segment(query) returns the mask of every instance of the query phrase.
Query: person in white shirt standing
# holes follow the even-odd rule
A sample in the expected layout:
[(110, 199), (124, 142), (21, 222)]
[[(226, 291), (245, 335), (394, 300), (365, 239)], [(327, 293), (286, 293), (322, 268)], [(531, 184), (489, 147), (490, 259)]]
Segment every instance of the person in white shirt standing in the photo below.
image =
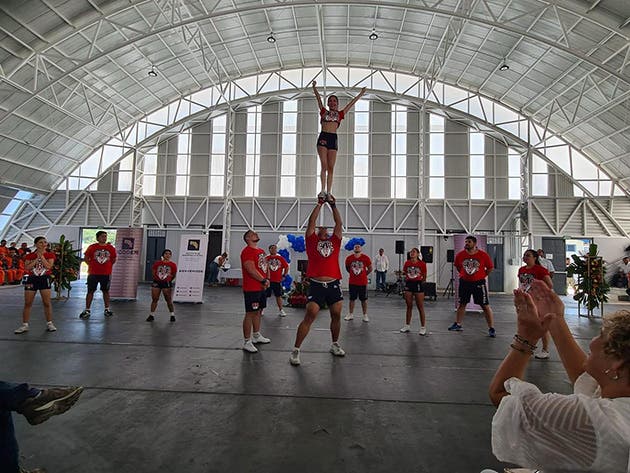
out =
[(544, 250), (542, 249), (538, 249), (537, 251), (539, 258), (538, 260), (540, 265), (544, 267), (549, 273), (553, 281), (553, 275), (555, 271), (553, 264), (550, 260), (546, 259)]
[(376, 290), (386, 291), (386, 274), (389, 268), (389, 261), (388, 257), (384, 253), (384, 249), (380, 248), (378, 253), (375, 258), (376, 274)]
[(626, 287), (630, 287), (630, 258), (626, 257), (624, 257), (622, 261), (621, 269), (623, 272), (625, 276), (626, 280)]

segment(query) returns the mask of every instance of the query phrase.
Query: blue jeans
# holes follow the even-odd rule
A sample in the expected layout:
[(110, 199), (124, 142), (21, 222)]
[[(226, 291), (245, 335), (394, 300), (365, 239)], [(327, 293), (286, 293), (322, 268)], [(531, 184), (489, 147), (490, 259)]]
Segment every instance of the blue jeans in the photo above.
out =
[(219, 265), (215, 262), (214, 261), (210, 263), (209, 268), (208, 283), (217, 283), (218, 281)]
[(386, 290), (386, 271), (376, 271), (376, 289)]
[(26, 383), (20, 384), (0, 381), (0, 463), (6, 472), (19, 472), (19, 450), (14, 428), (11, 411), (15, 411), (27, 398), (36, 396), (40, 391), (34, 388), (30, 388)]

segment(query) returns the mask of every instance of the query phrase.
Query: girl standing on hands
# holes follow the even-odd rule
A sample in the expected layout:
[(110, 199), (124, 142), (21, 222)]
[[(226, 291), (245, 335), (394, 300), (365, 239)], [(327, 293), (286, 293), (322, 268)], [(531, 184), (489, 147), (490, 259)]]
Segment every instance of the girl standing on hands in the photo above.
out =
[(412, 318), (413, 302), (414, 298), (419, 311), (421, 326), (419, 331), (419, 335), (426, 336), (426, 321), (424, 309), (424, 281), (426, 280), (427, 270), (426, 263), (419, 259), (420, 252), (417, 248), (413, 248), (409, 253), (410, 259), (406, 261), (403, 267), (403, 272), (405, 276), (405, 289), (404, 296), (406, 304), (406, 320), (405, 324), (399, 331), (403, 333), (409, 332)]
[(13, 332), (16, 334), (21, 334), (27, 332), (29, 328), (30, 313), (34, 299), (39, 290), (42, 300), (47, 324), (46, 331), (53, 332), (57, 330), (52, 321), (51, 288), (51, 279), (50, 277), (55, 259), (55, 254), (46, 250), (48, 244), (44, 236), (35, 237), (34, 243), (36, 248), (35, 252), (30, 253), (25, 256), (25, 269), (29, 277), (24, 285), (25, 303), (23, 311), (23, 324)]
[(333, 173), (337, 155), (338, 145), (336, 132), (346, 114), (365, 93), (366, 89), (365, 86), (357, 96), (352, 99), (342, 110), (338, 110), (338, 99), (336, 95), (330, 95), (327, 100), (328, 109), (325, 108), (320, 95), (316, 88), (316, 80), (312, 84), (315, 96), (317, 100), (320, 113), (321, 130), (317, 142), (317, 150), (321, 164), (321, 172), (320, 177), (322, 190), (317, 196), (327, 201), (327, 196), (331, 194), (333, 179)]
[(177, 271), (177, 267), (175, 263), (171, 261), (172, 253), (170, 249), (165, 249), (162, 254), (162, 258), (153, 264), (152, 269), (153, 281), (151, 291), (152, 298), (150, 314), (146, 320), (148, 322), (154, 321), (154, 317), (160, 295), (162, 294), (167, 304), (170, 314), (170, 321), (175, 322), (174, 308), (172, 300), (171, 290)]

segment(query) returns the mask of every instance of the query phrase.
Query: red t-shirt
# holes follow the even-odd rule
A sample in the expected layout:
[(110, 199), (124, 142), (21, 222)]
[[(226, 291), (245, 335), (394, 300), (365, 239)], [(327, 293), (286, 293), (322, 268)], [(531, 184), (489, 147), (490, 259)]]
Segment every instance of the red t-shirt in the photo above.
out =
[(175, 277), (177, 271), (177, 267), (175, 263), (171, 261), (167, 261), (157, 260), (152, 266), (152, 272), (154, 281), (161, 282), (171, 282)]
[(326, 240), (320, 240), (316, 232), (306, 238), (306, 251), (308, 260), (307, 277), (317, 279), (321, 277), (327, 277), (340, 280), (342, 276), (339, 264), (339, 256), (341, 245), (341, 239), (334, 234)]
[(346, 258), (345, 263), (346, 268), (350, 274), (349, 279), (349, 285), (367, 286), (368, 282), (367, 270), (371, 265), (371, 260), (366, 254), (361, 254), (357, 258), (353, 253)]
[[(28, 274), (35, 276), (40, 276), (49, 275), (52, 273), (52, 269), (46, 269), (42, 263), (38, 262), (31, 269)], [(36, 252), (32, 252), (24, 256), (25, 261), (36, 260), (40, 257), (38, 255)], [(56, 256), (53, 252), (46, 252), (42, 255), (45, 259), (50, 260), (50, 259), (55, 260)]]
[(321, 122), (336, 122), (339, 127), (341, 121), (345, 118), (345, 114), (343, 110), (333, 111), (325, 109), (327, 108), (321, 107), (320, 112)]
[(257, 248), (246, 246), (241, 253), (241, 265), (243, 277), (243, 291), (246, 292), (262, 291), (263, 289), (261, 282), (250, 275), (245, 266), (245, 261), (253, 261), (255, 268), (260, 276), (261, 279), (267, 279), (267, 262), (264, 250)]
[(427, 271), (427, 267), (425, 262), (421, 260), (414, 262), (407, 260), (404, 264), (403, 268), (403, 272), (405, 276), (405, 281), (423, 281), (426, 279)]
[(112, 271), (112, 267), (116, 259), (117, 254), (115, 247), (110, 244), (101, 245), (100, 243), (94, 243), (89, 246), (85, 253), (84, 257), (88, 262), (88, 273), (91, 275), (111, 275)]
[(455, 258), (454, 264), (456, 268), (458, 268), (461, 279), (468, 281), (479, 281), (485, 279), (488, 275), (488, 271), (494, 268), (491, 258), (485, 251), (477, 249), (477, 252), (471, 255), (465, 250), (460, 251)]
[(519, 288), (526, 291), (530, 288), (532, 281), (536, 279), (540, 280), (544, 280), (545, 276), (550, 276), (549, 271), (541, 265), (535, 264), (530, 268), (523, 266), (519, 268), (518, 273), (519, 284)]
[(270, 255), (266, 256), (269, 272), (269, 278), (270, 282), (281, 282), (284, 269), (289, 267), (285, 259), (281, 255), (275, 254), (277, 255)]

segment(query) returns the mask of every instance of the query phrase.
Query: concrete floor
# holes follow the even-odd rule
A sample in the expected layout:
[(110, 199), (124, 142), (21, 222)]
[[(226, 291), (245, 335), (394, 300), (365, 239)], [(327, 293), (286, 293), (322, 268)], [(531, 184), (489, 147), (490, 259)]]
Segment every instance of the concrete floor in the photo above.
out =
[[(57, 333), (46, 333), (39, 296), (32, 314), (31, 331), (21, 336), (12, 334), (20, 321), (23, 298), (21, 287), (0, 288), (0, 346), (2, 357), (0, 380), (28, 381), (35, 386), (77, 384), (87, 388), (76, 406), (66, 414), (33, 428), (18, 414), (15, 421), (25, 467), (45, 466), (49, 472), (297, 472), (421, 472), (476, 473), (487, 467), (502, 471), (503, 465), (493, 457), (489, 440), (493, 411), (486, 390), (492, 375), (505, 354), (515, 330), (515, 314), (509, 295), (491, 295), (498, 337), (487, 338), (484, 317), (469, 312), (461, 334), (446, 331), (453, 319), (453, 298), (426, 303), (429, 333), (425, 338), (418, 335), (419, 320), (415, 314), (412, 333), (402, 334), (398, 331), (404, 320), (404, 302), (400, 297), (370, 294), (370, 323), (342, 321), (341, 342), (348, 356), (334, 359), (328, 352), (330, 342), (328, 314), (323, 312), (303, 345), (301, 367), (289, 366), (288, 357), (304, 309), (287, 309), (288, 316), (280, 319), (273, 308), (267, 310), (262, 332), (273, 340), (254, 355), (241, 351), (242, 294), (239, 288), (206, 288), (205, 304), (176, 304), (177, 322), (171, 325), (162, 300), (154, 324), (145, 322), (149, 304), (149, 285), (140, 285), (138, 302), (113, 302), (114, 318), (103, 320), (100, 294), (94, 299), (92, 319), (84, 321), (77, 317), (83, 306), (85, 285), (77, 283), (69, 300), (53, 302)], [(526, 377), (545, 390), (568, 393), (571, 389), (554, 349), (550, 361), (532, 360)], [(576, 306), (567, 299), (568, 321), (584, 348), (600, 328), (600, 321), (576, 317)]]

